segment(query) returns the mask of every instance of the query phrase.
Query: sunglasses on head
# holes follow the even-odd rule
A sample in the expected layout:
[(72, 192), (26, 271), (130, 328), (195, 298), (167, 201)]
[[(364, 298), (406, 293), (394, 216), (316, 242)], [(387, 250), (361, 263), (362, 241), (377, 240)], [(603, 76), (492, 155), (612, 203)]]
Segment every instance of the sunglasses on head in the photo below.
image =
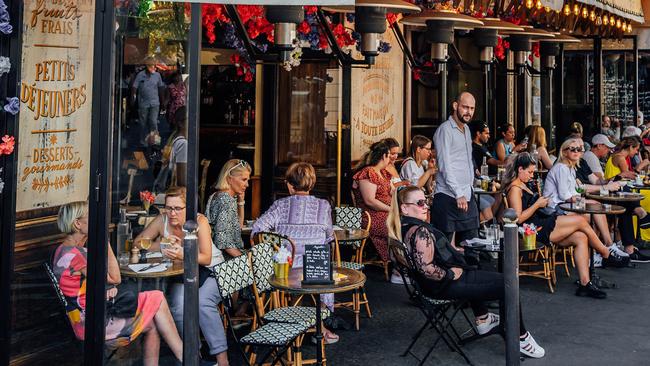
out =
[(248, 165), (248, 163), (247, 162), (243, 160), (239, 160), (239, 162), (235, 165), (228, 169), (227, 174), (229, 176), (231, 176), (231, 172), (235, 169), (241, 166), (242, 168), (246, 168)]
[(564, 149), (567, 150), (571, 152), (584, 152), (584, 148), (582, 147), (568, 147)]

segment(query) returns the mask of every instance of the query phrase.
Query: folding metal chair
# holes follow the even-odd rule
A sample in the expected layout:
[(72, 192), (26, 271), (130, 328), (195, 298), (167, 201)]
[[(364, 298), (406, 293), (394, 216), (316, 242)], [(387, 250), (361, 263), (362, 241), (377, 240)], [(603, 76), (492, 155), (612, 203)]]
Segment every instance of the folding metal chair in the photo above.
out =
[[(423, 294), (422, 290), (415, 278), (420, 275), (416, 268), (414, 260), (410, 252), (402, 242), (393, 239), (389, 241), (389, 248), (394, 256), (396, 268), (402, 276), (406, 290), (425, 318), (425, 322), (414, 335), (410, 344), (400, 356), (404, 357), (410, 354), (419, 361), (419, 365), (423, 365), (441, 339), (452, 352), (457, 352), (470, 365), (474, 365), (462, 349), (459, 343), (461, 338), (452, 323), (458, 313), (462, 314), (472, 329), (474, 329), (470, 320), (462, 309), (466, 303), (465, 301), (434, 299)], [(423, 333), (428, 328), (434, 329), (438, 335), (433, 343), (422, 358), (411, 351)], [(406, 277), (410, 278), (408, 282)], [(446, 314), (451, 311), (450, 315)]]

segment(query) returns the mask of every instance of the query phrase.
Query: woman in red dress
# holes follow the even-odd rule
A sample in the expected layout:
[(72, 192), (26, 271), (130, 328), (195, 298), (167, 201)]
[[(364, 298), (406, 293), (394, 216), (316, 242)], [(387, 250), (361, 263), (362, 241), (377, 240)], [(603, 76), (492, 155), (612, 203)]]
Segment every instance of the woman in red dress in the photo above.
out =
[[(359, 164), (355, 169), (353, 177), (353, 193), (355, 197), (356, 206), (361, 208), (368, 212), (371, 217), (370, 238), (379, 255), (384, 263), (389, 261), (387, 241), (388, 233), (386, 224), (392, 196), (392, 187), (390, 182), (391, 176), (385, 169), (390, 163), (389, 147), (383, 142), (377, 142), (371, 146), (369, 152), (364, 155)], [(367, 220), (364, 214), (362, 225), (367, 225)]]

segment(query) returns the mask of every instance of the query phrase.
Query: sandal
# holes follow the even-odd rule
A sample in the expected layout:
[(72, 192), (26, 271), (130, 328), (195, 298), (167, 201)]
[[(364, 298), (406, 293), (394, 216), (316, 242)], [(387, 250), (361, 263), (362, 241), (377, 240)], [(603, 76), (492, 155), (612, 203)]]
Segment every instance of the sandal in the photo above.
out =
[[(339, 340), (339, 336), (331, 332), (326, 332), (328, 333), (323, 333), (323, 342), (327, 345), (333, 344), (338, 342)], [(313, 344), (317, 344), (316, 338), (312, 336), (312, 342)]]

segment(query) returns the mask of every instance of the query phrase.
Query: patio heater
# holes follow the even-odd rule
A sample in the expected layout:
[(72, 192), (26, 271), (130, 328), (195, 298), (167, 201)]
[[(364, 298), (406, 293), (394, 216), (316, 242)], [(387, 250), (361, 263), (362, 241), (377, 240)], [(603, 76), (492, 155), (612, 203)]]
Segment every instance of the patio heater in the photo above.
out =
[(304, 19), (304, 11), (303, 6), (281, 5), (273, 5), (266, 8), (266, 16), (269, 22), (274, 23), (274, 43), (279, 52), (281, 61), (288, 61), (294, 46), (293, 42), (296, 37), (296, 25), (302, 23)]
[(510, 50), (514, 52), (514, 60), (516, 72), (515, 77), (515, 83), (517, 92), (515, 94), (516, 115), (515, 128), (517, 132), (522, 132), (524, 128), (527, 114), (526, 94), (524, 92), (528, 84), (525, 72), (528, 66), (527, 61), (528, 55), (532, 48), (531, 42), (546, 38), (554, 38), (554, 34), (528, 26), (521, 26), (525, 29), (523, 31), (513, 32), (509, 35)]
[(431, 44), (431, 59), (440, 77), (440, 87), (438, 91), (439, 98), (439, 122), (445, 121), (448, 117), (447, 112), (447, 71), (446, 66), (448, 58), (448, 46), (454, 42), (454, 29), (471, 29), (484, 24), (481, 20), (463, 14), (459, 14), (452, 10), (440, 10), (428, 9), (417, 15), (406, 17), (400, 22), (403, 24), (421, 27), (426, 25), (426, 31), (424, 35), (427, 42)]
[[(523, 31), (524, 28), (497, 18), (482, 18), (483, 26), (477, 26), (473, 32), (473, 37), (475, 45), (480, 48), (480, 54), (479, 61), (482, 66), (483, 84), (483, 104), (485, 112), (485, 121), (490, 127), (490, 112), (494, 111), (494, 101), (492, 97), (492, 91), (493, 89), (490, 85), (490, 76), (491, 66), (494, 60), (494, 48), (498, 43), (498, 35), (516, 31)], [(494, 132), (496, 125), (491, 127)]]
[(542, 126), (547, 129), (549, 138), (548, 142), (552, 142), (554, 138), (553, 128), (555, 117), (555, 103), (553, 89), (554, 91), (553, 79), (556, 66), (556, 57), (561, 56), (561, 50), (560, 45), (566, 43), (580, 43), (579, 39), (559, 33), (553, 33), (556, 37), (540, 39), (540, 52), (542, 72), (546, 77), (541, 79), (541, 96), (542, 106), (541, 110), (542, 116), (541, 117)]
[(400, 0), (356, 0), (354, 7), (323, 7), (323, 10), (334, 12), (350, 13), (354, 12), (355, 16), (355, 31), (361, 34), (360, 51), (363, 56), (367, 65), (371, 65), (375, 64), (376, 58), (379, 54), (379, 46), (380, 36), (387, 31), (387, 24), (386, 15), (389, 13), (416, 13), (421, 11), (420, 7), (409, 2)]

